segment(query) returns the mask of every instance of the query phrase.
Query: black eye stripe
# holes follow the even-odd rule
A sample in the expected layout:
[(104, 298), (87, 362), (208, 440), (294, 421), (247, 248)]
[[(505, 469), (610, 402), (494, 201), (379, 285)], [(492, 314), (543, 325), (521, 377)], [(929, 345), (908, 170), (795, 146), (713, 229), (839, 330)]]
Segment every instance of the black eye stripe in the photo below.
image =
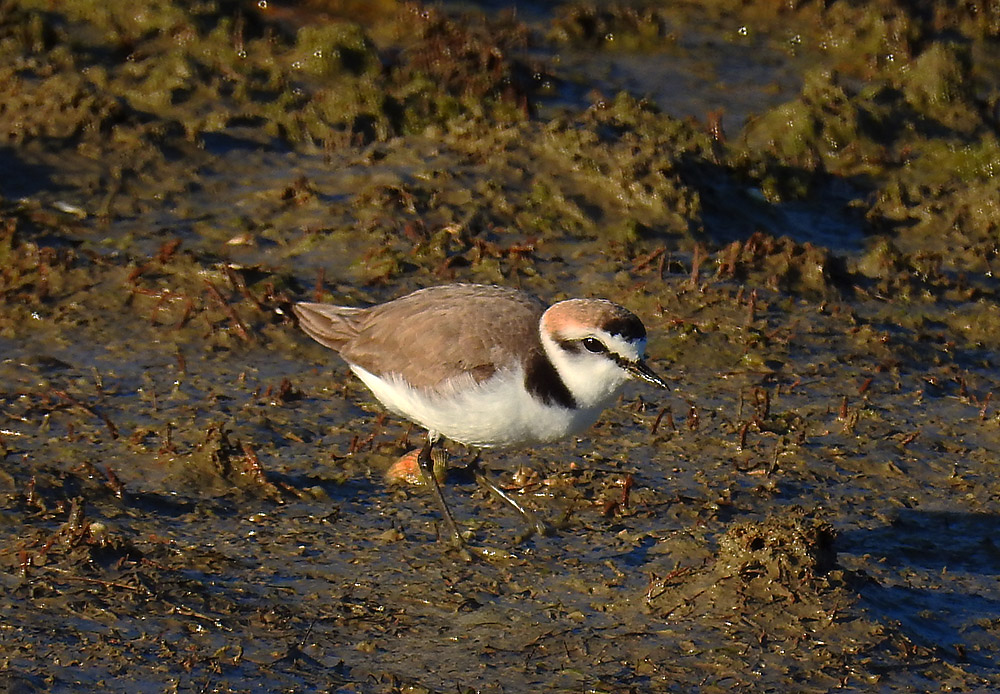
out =
[(608, 352), (608, 356), (621, 368), (627, 370), (632, 366), (634, 366), (633, 362), (618, 354), (613, 352)]
[(613, 358), (617, 356), (612, 353), (601, 341), (596, 338), (590, 337), (581, 339), (563, 340), (558, 341), (559, 346), (565, 351), (574, 354), (579, 353), (584, 350), (596, 354), (607, 354)]
[(629, 370), (635, 366), (635, 362), (615, 352), (608, 349), (605, 345), (595, 338), (583, 338), (585, 339), (565, 340), (559, 340), (558, 345), (565, 351), (570, 353), (577, 354), (586, 348), (586, 342), (590, 339), (600, 345), (601, 349), (597, 352), (590, 351), (593, 353), (602, 353), (620, 367), (625, 370)]

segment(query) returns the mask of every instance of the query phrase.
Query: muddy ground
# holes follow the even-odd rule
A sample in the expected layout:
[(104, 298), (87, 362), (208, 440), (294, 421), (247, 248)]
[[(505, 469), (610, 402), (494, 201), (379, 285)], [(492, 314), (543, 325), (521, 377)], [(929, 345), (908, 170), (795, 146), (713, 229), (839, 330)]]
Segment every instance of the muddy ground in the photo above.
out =
[[(986, 691), (1000, 689), (1000, 478), (1000, 402), (994, 402), (1000, 346), (1000, 168), (997, 4), (904, 2), (540, 3), (510, 8), (368, 2), (90, 2), (86, 0), (0, 0), (0, 691), (447, 692)], [(421, 434), (384, 413), (336, 357), (298, 332), (286, 309), (292, 299), (374, 303), (426, 285), (457, 280), (517, 285), (546, 298), (606, 296), (641, 314), (651, 334), (650, 362), (673, 386), (665, 396), (635, 384), (584, 438), (525, 451), (487, 453), (483, 462), (559, 532), (522, 541), (519, 520), (476, 488), (455, 446), (444, 493), (489, 559), (468, 561), (442, 541), (442, 521), (427, 490), (386, 482), (384, 472)]]

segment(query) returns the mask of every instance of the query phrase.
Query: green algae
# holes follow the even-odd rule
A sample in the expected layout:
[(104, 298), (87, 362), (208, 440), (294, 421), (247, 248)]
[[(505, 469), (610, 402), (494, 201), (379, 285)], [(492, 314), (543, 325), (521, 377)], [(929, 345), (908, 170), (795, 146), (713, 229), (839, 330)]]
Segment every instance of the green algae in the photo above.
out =
[[(205, 3), (189, 10), (172, 2), (144, 4), (142, 10), (72, 2), (46, 8), (27, 2), (9, 4), (8, 26), (36, 27), (27, 32), (10, 32), (2, 49), (13, 56), (45, 49), (44, 62), (28, 63), (5, 74), (5, 100), (17, 98), (6, 110), (28, 111), (36, 87), (64, 94), (64, 103), (53, 114), (40, 109), (37, 125), (19, 122), (18, 139), (48, 135), (74, 137), (97, 120), (103, 130), (122, 119), (153, 122), (155, 129), (182, 127), (190, 140), (243, 123), (257, 124), (268, 136), (280, 136), (292, 142), (330, 146), (356, 138), (381, 140), (465, 113), (489, 113), (493, 108), (482, 99), (490, 100), (506, 118), (517, 114), (501, 104), (508, 98), (517, 99), (517, 90), (504, 94), (512, 69), (491, 42), (517, 40), (503, 31), (489, 38), (485, 28), (470, 32), (436, 12), (418, 13), (402, 8), (390, 14), (388, 36), (403, 34), (406, 23), (417, 32), (407, 32), (403, 60), (386, 71), (379, 50), (361, 25), (343, 20), (295, 26), (293, 32), (268, 24), (267, 17), (249, 13), (237, 3)], [(45, 71), (58, 68), (75, 71), (70, 86), (62, 83), (71, 73), (50, 77), (58, 82), (45, 84)], [(442, 97), (435, 84), (447, 73), (456, 86)], [(467, 82), (488, 66), (489, 79), (473, 88)], [(93, 49), (102, 39), (114, 47), (111, 52)], [(462, 49), (445, 65), (453, 49)], [(71, 103), (76, 113), (65, 112)]]
[(570, 44), (598, 50), (627, 51), (646, 51), (660, 49), (669, 41), (668, 28), (660, 9), (651, 7), (635, 7), (619, 4), (599, 8), (595, 5), (570, 3), (557, 11), (547, 38), (559, 44)]

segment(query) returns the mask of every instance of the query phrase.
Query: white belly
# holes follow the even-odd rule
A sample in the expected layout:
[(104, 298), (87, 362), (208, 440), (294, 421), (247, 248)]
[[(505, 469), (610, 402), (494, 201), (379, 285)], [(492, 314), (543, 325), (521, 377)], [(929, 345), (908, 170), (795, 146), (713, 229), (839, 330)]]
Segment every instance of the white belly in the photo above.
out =
[(597, 407), (582, 409), (569, 409), (537, 400), (523, 388), (523, 372), (516, 370), (502, 372), (487, 381), (477, 384), (470, 378), (456, 380), (446, 392), (430, 394), (413, 388), (395, 377), (382, 379), (355, 365), (350, 367), (382, 404), (392, 411), (411, 420), (425, 428), (457, 442), (476, 447), (510, 447), (550, 442), (578, 433), (590, 427), (613, 398)]

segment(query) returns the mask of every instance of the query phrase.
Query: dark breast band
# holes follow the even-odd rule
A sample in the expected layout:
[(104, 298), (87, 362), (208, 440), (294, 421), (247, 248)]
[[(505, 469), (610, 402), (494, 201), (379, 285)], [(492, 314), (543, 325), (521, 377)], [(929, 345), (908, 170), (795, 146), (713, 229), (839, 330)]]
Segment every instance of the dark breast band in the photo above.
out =
[(577, 405), (573, 396), (568, 388), (559, 375), (555, 367), (543, 353), (535, 352), (527, 362), (525, 368), (524, 385), (529, 392), (549, 405), (556, 405), (569, 409), (576, 409)]

